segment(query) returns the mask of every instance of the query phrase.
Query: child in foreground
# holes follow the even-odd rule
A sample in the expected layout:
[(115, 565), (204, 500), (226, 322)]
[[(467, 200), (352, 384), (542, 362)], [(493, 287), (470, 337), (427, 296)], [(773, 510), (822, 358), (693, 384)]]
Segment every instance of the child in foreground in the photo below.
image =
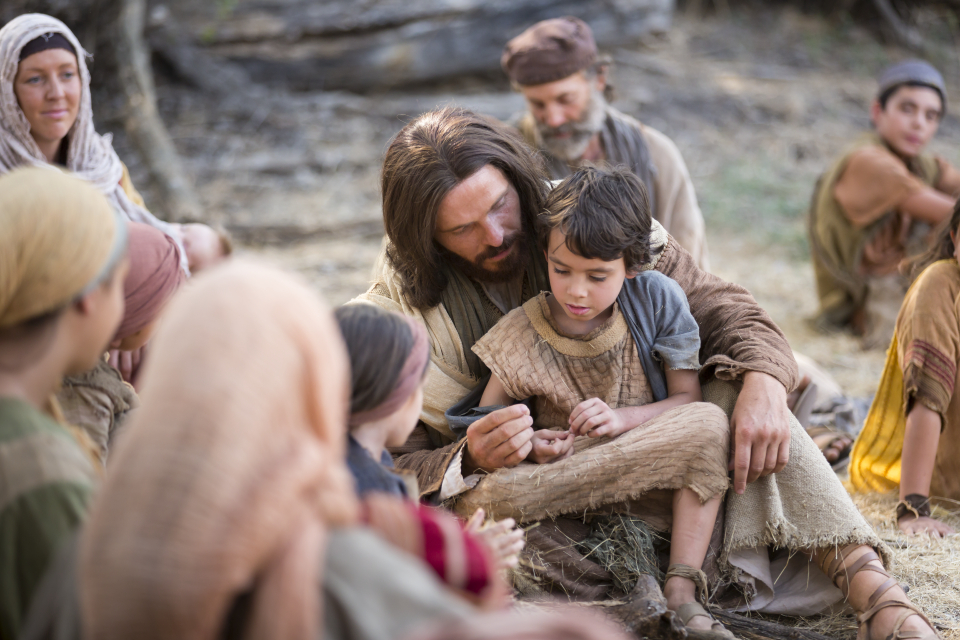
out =
[[(430, 345), (425, 327), (417, 320), (386, 311), (372, 305), (358, 304), (337, 308), (335, 315), (346, 343), (351, 367), (351, 390), (347, 463), (356, 483), (359, 496), (366, 498), (373, 492), (405, 497), (416, 503), (418, 499), (414, 476), (402, 476), (394, 471), (392, 459), (386, 448), (402, 446), (416, 426), (422, 407), (424, 381), (429, 363)], [(523, 547), (523, 531), (515, 528), (514, 519), (508, 519), (483, 527), (484, 511), (479, 509), (466, 524), (465, 530), (485, 547), (498, 567), (511, 567), (517, 564), (517, 555)], [(433, 510), (420, 506), (420, 512), (428, 519)]]
[(16, 638), (46, 570), (61, 546), (83, 522), (97, 480), (94, 467), (62, 419), (53, 396), (63, 377), (88, 370), (96, 364), (123, 317), (123, 284), (127, 269), (125, 223), (100, 190), (76, 176), (40, 168), (19, 168), (0, 178), (0, 419), (0, 533), (0, 638)]
[[(502, 405), (533, 397), (536, 434), (529, 459), (538, 463), (556, 462), (573, 454), (575, 437), (616, 437), (675, 407), (701, 400), (698, 372), (699, 332), (681, 288), (675, 282), (655, 271), (638, 272), (636, 267), (648, 261), (651, 219), (646, 191), (640, 180), (626, 169), (602, 170), (586, 167), (569, 176), (552, 191), (538, 220), (537, 238), (546, 255), (552, 292), (543, 292), (506, 316), (473, 347), (492, 373), (479, 406)], [(723, 637), (732, 637), (696, 600), (697, 587), (706, 583), (701, 571), (721, 501), (719, 494), (702, 503), (696, 492), (686, 486), (674, 491), (670, 559), (664, 591), (668, 604), (690, 628), (710, 630)], [(661, 319), (642, 329), (654, 330), (650, 353), (640, 351), (632, 333), (644, 320), (643, 314), (632, 314), (629, 326), (617, 301), (626, 280), (637, 278), (646, 299), (639, 301)], [(665, 375), (666, 397), (654, 401), (654, 388), (647, 379)], [(653, 371), (651, 355), (663, 365), (663, 371)]]

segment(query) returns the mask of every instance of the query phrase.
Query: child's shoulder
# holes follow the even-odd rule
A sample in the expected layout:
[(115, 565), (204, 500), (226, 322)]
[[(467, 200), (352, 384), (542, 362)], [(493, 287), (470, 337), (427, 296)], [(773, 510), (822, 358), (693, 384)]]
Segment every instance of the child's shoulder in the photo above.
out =
[(646, 270), (638, 273), (635, 277), (626, 280), (624, 287), (627, 292), (641, 295), (643, 299), (654, 301), (665, 301), (682, 300), (686, 303), (686, 294), (677, 282), (668, 276), (656, 270)]
[(541, 300), (545, 301), (546, 293), (541, 293), (520, 306), (512, 310), (502, 317), (476, 344), (473, 350), (477, 353), (477, 347), (483, 348), (484, 346), (497, 345), (498, 348), (502, 348), (506, 342), (512, 342), (523, 341), (525, 336), (535, 334), (534, 320), (540, 313)]

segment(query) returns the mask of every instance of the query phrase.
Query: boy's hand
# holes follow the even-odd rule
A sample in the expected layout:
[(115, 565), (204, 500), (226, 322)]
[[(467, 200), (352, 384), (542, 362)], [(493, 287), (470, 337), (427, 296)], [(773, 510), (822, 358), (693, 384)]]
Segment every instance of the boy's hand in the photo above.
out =
[(485, 511), (479, 507), (464, 526), (466, 531), (476, 537), (488, 550), (498, 569), (508, 569), (516, 567), (519, 563), (519, 554), (525, 545), (524, 531), (516, 526), (514, 519), (510, 518), (497, 522), (484, 523)]
[(574, 436), (586, 435), (590, 437), (615, 436), (629, 429), (618, 413), (598, 398), (592, 398), (582, 402), (572, 411), (569, 419), (570, 431)]
[(534, 432), (531, 441), (532, 449), (527, 459), (540, 464), (556, 462), (572, 455), (573, 449), (574, 436), (568, 431), (556, 431), (548, 429), (542, 429)]

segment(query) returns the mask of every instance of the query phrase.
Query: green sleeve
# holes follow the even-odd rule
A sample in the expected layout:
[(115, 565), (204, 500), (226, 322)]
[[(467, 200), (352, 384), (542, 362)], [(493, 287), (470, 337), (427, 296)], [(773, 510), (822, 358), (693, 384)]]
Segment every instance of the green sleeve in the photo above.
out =
[(28, 611), (32, 597), (57, 549), (80, 525), (85, 515), (92, 491), (90, 486), (65, 481), (42, 486), (18, 497), (0, 512), (0, 640), (15, 640)]

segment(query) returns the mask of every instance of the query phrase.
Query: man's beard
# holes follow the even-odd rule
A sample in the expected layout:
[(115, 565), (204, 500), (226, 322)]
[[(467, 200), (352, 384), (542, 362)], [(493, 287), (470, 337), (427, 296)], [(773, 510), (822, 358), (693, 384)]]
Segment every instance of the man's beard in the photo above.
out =
[[(570, 163), (580, 160), (592, 139), (602, 128), (605, 120), (607, 103), (601, 91), (591, 87), (591, 94), (583, 115), (580, 120), (566, 123), (558, 127), (552, 127), (536, 120), (537, 131), (543, 148), (551, 155)], [(557, 134), (569, 134), (569, 137), (557, 138)]]
[[(524, 269), (528, 260), (527, 237), (523, 231), (519, 231), (505, 239), (499, 247), (489, 247), (472, 261), (464, 258), (442, 247), (438, 247), (445, 260), (469, 278), (476, 281), (494, 284), (507, 282), (517, 277)], [(498, 262), (498, 268), (493, 271), (482, 266), (485, 261), (510, 248), (514, 249), (512, 253)]]

